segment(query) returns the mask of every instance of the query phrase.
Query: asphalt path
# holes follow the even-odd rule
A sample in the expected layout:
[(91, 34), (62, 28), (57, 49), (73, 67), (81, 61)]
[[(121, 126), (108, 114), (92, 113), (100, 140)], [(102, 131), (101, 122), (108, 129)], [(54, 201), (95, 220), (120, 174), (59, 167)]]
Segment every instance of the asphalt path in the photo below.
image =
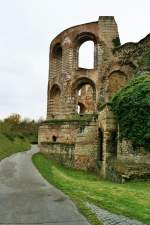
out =
[(30, 151), (15, 154), (5, 159), (0, 162), (0, 224), (5, 225), (70, 225), (90, 225), (87, 221), (79, 212), (76, 207), (70, 199), (63, 193), (47, 182), (40, 174), (37, 170), (32, 163), (32, 155), (38, 151), (38, 147), (33, 145)]

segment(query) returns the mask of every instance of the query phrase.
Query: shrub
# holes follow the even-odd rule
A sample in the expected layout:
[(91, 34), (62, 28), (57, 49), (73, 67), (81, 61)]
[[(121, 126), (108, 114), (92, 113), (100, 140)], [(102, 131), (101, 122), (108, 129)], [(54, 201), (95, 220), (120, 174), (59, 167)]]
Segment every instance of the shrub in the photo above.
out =
[(29, 150), (30, 148), (30, 144), (28, 140), (27, 139), (23, 139), (18, 137), (14, 137), (13, 140), (9, 137), (12, 137), (4, 134), (2, 134), (0, 132), (0, 161), (6, 157), (18, 152), (23, 152), (21, 151)]

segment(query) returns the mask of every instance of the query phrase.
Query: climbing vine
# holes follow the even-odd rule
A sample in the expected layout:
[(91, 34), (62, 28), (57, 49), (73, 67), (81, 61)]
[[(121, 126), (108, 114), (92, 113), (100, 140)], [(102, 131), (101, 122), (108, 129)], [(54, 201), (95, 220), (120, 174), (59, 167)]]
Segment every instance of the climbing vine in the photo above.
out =
[(150, 67), (150, 47), (145, 53), (142, 58), (140, 64), (144, 66), (145, 68), (149, 69)]
[(124, 139), (123, 138), (131, 140), (135, 149), (141, 146), (145, 148), (146, 150), (150, 151), (150, 76), (148, 75), (143, 75), (133, 80), (125, 87), (121, 90), (112, 98), (111, 105), (112, 109), (114, 112), (117, 118), (119, 123), (120, 133), (120, 139)]
[(119, 37), (117, 37), (112, 40), (112, 41), (114, 45), (114, 47), (119, 47), (121, 45)]

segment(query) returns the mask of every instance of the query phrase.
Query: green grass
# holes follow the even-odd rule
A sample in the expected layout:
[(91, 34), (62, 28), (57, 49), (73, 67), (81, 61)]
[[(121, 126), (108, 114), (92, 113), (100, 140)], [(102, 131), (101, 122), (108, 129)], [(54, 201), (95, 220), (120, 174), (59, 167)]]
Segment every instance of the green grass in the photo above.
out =
[(15, 153), (24, 151), (30, 149), (30, 145), (29, 141), (23, 138), (16, 137), (13, 139), (10, 138), (5, 135), (1, 134), (0, 135), (0, 160), (4, 159), (4, 158), (9, 156)]
[(108, 210), (111, 212), (127, 216), (136, 219), (145, 223), (146, 224), (150, 224), (150, 181), (136, 182), (132, 182), (124, 184), (118, 184), (110, 182), (105, 180), (101, 180), (96, 176), (92, 174), (86, 172), (68, 169), (49, 160), (44, 157), (41, 153), (38, 153), (33, 156), (33, 162), (45, 179), (46, 179), (55, 186), (60, 189), (72, 199), (76, 204), (83, 214), (87, 216), (92, 225), (99, 225), (94, 215), (86, 208), (85, 203), (87, 202), (91, 202), (100, 207)]

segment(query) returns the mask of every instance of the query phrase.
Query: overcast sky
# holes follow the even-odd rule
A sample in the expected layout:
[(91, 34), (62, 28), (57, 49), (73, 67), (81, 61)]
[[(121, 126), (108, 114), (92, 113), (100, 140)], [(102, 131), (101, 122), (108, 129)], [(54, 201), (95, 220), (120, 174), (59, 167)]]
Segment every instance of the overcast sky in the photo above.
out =
[(12, 113), (18, 113), (27, 118), (37, 118), (46, 116), (46, 98), (47, 90), (48, 68), (48, 61), (49, 45), (52, 39), (59, 33), (68, 27), (87, 22), (96, 21), (100, 15), (114, 16), (118, 25), (121, 41), (122, 44), (129, 41), (137, 42), (138, 41), (150, 32), (150, 0), (0, 0), (0, 118), (3, 118)]

